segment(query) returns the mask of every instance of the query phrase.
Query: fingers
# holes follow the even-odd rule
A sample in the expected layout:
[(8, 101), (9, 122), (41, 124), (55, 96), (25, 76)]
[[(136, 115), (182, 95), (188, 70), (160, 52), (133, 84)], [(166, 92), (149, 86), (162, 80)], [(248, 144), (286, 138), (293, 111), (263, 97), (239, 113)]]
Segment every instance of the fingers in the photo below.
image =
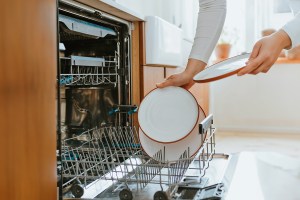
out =
[[(247, 66), (248, 67), (249, 67), (245, 73), (251, 74), (253, 75), (257, 75), (259, 73), (267, 73), (270, 69), (274, 63), (276, 61), (274, 61), (270, 58), (265, 59), (267, 58), (265, 58), (263, 57), (259, 59), (263, 61), (263, 63), (262, 61), (260, 65), (258, 65), (259, 61), (257, 62), (254, 60), (251, 62), (251, 60)], [(256, 62), (254, 63), (253, 63), (254, 61)]]
[(264, 73), (265, 73), (271, 68), (269, 67), (265, 64), (262, 64), (262, 65), (258, 67), (258, 68), (251, 72), (249, 72), (249, 74), (256, 75), (259, 73), (263, 72)]
[(174, 74), (170, 76), (164, 81), (160, 83), (158, 83), (155, 85), (159, 88), (164, 88), (170, 86), (182, 86), (184, 88), (188, 88), (192, 87), (193, 84), (192, 77), (187, 76), (185, 73), (181, 73), (177, 74)]
[(167, 79), (167, 80), (161, 83), (157, 83), (156, 85), (158, 88), (162, 88), (170, 86), (174, 86), (174, 82), (173, 79)]
[(275, 61), (274, 61), (271, 58), (267, 59), (256, 69), (249, 73), (255, 75), (262, 72), (263, 73), (267, 73), (270, 69), (271, 68)]
[(245, 67), (239, 71), (237, 75), (240, 76), (247, 74), (253, 71), (259, 67), (263, 61), (263, 59), (259, 55), (261, 47), (261, 43), (259, 40), (254, 46), (251, 54), (248, 61), (246, 63), (246, 67)]
[(187, 90), (191, 88), (195, 83), (194, 81), (190, 81), (189, 83), (183, 85), (177, 82), (173, 79), (167, 79), (167, 80), (161, 83), (157, 83), (156, 86), (158, 88), (164, 88), (170, 86), (180, 86)]
[(261, 56), (257, 56), (259, 57), (254, 58), (256, 59), (250, 60), (249, 61), (246, 66), (247, 67), (245, 67), (241, 70), (239, 71), (237, 75), (240, 76), (250, 73), (257, 69), (263, 62), (263, 57)]
[(245, 74), (249, 74), (256, 75), (259, 73), (267, 73), (275, 62), (276, 60), (277, 59), (273, 57), (267, 53), (263, 52), (261, 52), (259, 56), (252, 60), (249, 60), (246, 67), (239, 72), (238, 71), (238, 76), (244, 75)]
[(166, 79), (165, 80), (164, 82), (158, 83), (157, 82), (156, 87), (161, 88), (167, 87), (170, 86), (176, 86), (175, 82), (176, 78), (176, 75), (172, 75), (170, 76)]

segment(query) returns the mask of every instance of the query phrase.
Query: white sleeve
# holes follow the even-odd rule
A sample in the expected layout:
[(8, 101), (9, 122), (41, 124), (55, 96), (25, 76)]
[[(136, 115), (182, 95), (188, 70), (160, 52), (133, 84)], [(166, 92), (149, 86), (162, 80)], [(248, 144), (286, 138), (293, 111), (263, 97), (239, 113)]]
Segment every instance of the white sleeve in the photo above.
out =
[(292, 9), (294, 14), (295, 14), (295, 18), (284, 25), (282, 29), (288, 34), (291, 40), (292, 44), (291, 48), (296, 47), (294, 46), (300, 45), (300, 1), (298, 0), (290, 0), (290, 4), (291, 8)]
[(226, 15), (226, 0), (199, 0), (199, 5), (200, 7), (198, 15), (197, 27), (193, 45), (189, 58), (200, 60), (207, 63), (213, 51), (222, 31)]

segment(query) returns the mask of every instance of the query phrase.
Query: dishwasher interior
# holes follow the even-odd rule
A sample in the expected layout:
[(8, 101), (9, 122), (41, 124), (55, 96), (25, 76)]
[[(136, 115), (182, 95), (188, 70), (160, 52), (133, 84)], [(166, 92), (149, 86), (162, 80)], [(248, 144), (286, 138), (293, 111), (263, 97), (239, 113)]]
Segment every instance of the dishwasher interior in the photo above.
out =
[[(62, 156), (66, 146), (76, 147), (84, 144), (88, 139), (90, 130), (103, 127), (128, 127), (132, 126), (132, 114), (136, 112), (137, 107), (131, 104), (131, 23), (72, 1), (59, 1), (58, 6), (58, 37), (59, 55), (57, 79), (57, 106), (58, 110), (57, 121), (57, 128), (58, 140), (57, 144), (58, 168), (58, 186), (60, 190), (60, 198), (62, 198), (65, 189), (72, 185), (74, 181), (64, 177), (62, 173)], [(63, 183), (70, 181), (67, 185)], [(64, 141), (68, 141), (67, 145)]]
[[(57, 130), (58, 138), (57, 153), (58, 163), (57, 167), (58, 179), (59, 199), (119, 199), (123, 200), (140, 199), (221, 199), (224, 187), (217, 176), (222, 176), (222, 170), (215, 168), (214, 163), (220, 163), (222, 159), (228, 161), (229, 156), (215, 153), (215, 130), (213, 126), (213, 116), (208, 116), (199, 126), (199, 134), (207, 136), (202, 138), (203, 145), (195, 156), (191, 156), (188, 149), (175, 161), (165, 161), (163, 148), (153, 157), (149, 157), (143, 150), (138, 139), (138, 128), (134, 127), (132, 117), (137, 112), (137, 105), (132, 105), (131, 48), (131, 23), (78, 3), (67, 0), (60, 0), (58, 6), (58, 27), (59, 61), (57, 79), (57, 106), (58, 110), (57, 121)], [(223, 169), (226, 164), (221, 163)]]

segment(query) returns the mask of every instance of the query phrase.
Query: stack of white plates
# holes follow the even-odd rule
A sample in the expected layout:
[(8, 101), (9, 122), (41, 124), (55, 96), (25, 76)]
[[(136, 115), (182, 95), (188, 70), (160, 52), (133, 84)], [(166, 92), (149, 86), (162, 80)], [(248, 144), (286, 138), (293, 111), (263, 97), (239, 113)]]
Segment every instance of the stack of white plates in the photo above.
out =
[(139, 135), (139, 139), (143, 149), (148, 155), (162, 162), (178, 160), (182, 154), (186, 153), (191, 157), (197, 152), (202, 145), (202, 139), (206, 137), (199, 134), (198, 124), (205, 118), (205, 114), (201, 107), (198, 104), (194, 96), (189, 91), (179, 87), (168, 87), (161, 89), (156, 89), (150, 92), (144, 99), (139, 107), (138, 118), (140, 126)]

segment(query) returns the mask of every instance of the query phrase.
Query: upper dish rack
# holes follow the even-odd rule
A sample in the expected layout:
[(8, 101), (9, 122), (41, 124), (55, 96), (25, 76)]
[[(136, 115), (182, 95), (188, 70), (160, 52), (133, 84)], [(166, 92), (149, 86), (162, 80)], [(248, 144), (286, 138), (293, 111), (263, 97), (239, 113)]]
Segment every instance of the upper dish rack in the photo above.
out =
[(87, 86), (105, 84), (112, 84), (117, 85), (118, 81), (118, 75), (119, 63), (118, 54), (119, 53), (115, 52), (115, 56), (105, 56), (100, 58), (90, 57), (75, 56), (59, 58), (63, 61), (67, 62), (65, 73), (60, 73), (60, 85), (65, 86)]

